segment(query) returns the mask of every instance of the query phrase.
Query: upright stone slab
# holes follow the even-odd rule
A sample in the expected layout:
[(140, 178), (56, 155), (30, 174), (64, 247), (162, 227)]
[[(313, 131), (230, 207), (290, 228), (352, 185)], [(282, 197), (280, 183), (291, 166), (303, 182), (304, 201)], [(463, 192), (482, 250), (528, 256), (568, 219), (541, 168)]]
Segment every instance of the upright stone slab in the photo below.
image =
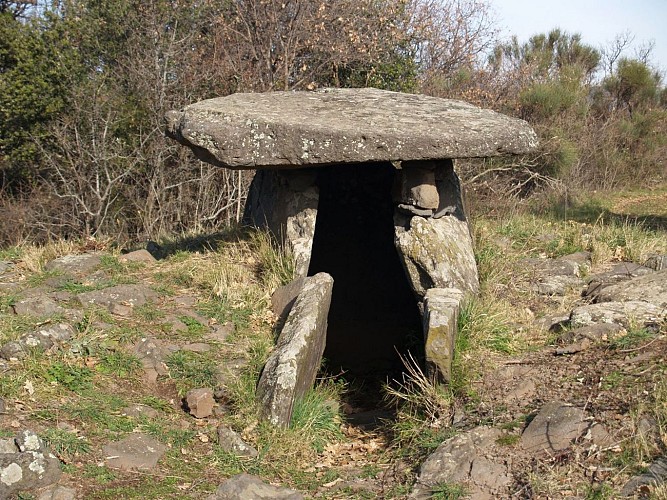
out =
[(280, 335), (275, 349), (266, 363), (258, 384), (257, 395), (261, 403), (263, 416), (275, 425), (285, 427), (289, 425), (295, 400), (301, 398), (313, 386), (321, 361), (326, 341), (327, 320), (334, 280), (327, 273), (319, 273), (312, 277), (308, 278), (291, 311)]
[(244, 224), (267, 229), (287, 248), (292, 252), (295, 260), (295, 276), (307, 276), (315, 228), (319, 193), (315, 183), (315, 172), (311, 170), (287, 171), (261, 170), (256, 173), (250, 188), (243, 219)]
[(430, 288), (454, 288), (473, 295), (479, 291), (479, 281), (468, 223), (450, 215), (438, 219), (415, 216), (410, 218), (406, 227), (397, 224), (395, 231), (395, 243), (415, 293), (422, 298)]
[(426, 292), (424, 300), (424, 323), (426, 366), (429, 377), (434, 381), (449, 383), (451, 379), (451, 372), (458, 325), (458, 317), (461, 304), (464, 298), (464, 293), (457, 289), (432, 288)]

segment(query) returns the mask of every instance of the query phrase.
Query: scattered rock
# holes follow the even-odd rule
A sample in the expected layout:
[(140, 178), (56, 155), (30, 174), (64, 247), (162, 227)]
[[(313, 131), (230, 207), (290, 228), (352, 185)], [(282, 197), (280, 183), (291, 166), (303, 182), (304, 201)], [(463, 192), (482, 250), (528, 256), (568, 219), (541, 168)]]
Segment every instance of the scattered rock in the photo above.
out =
[(557, 314), (552, 314), (535, 320), (534, 323), (539, 329), (551, 332), (557, 332), (561, 331), (566, 328), (570, 321), (570, 313), (565, 314), (559, 313)]
[(122, 255), (118, 258), (120, 262), (135, 262), (147, 264), (154, 264), (157, 260), (148, 250), (144, 249), (133, 251)]
[(588, 282), (588, 288), (581, 294), (585, 297), (589, 297), (595, 300), (604, 287), (621, 282), (626, 281), (632, 278), (655, 272), (648, 267), (629, 262), (622, 262), (613, 267), (610, 271), (589, 276), (587, 280)]
[(75, 500), (78, 492), (74, 489), (59, 485), (55, 485), (43, 491), (40, 494), (37, 498), (37, 500)]
[(258, 451), (253, 447), (244, 442), (239, 434), (224, 425), (220, 425), (217, 430), (218, 442), (222, 449), (230, 453), (234, 453), (238, 456), (254, 458), (254, 457), (258, 456)]
[(621, 325), (614, 323), (606, 323), (596, 323), (571, 330), (562, 335), (559, 340), (560, 342), (568, 345), (556, 349), (556, 355), (573, 354), (586, 350), (598, 342), (608, 340), (626, 331)]
[(180, 350), (185, 351), (199, 353), (209, 352), (211, 350), (211, 346), (206, 343), (189, 343), (182, 346)]
[(169, 355), (177, 350), (176, 346), (167, 344), (157, 339), (146, 337), (139, 340), (133, 348), (133, 352), (141, 361), (147, 378), (149, 382), (155, 382), (159, 376), (166, 376), (169, 372), (165, 360)]
[(645, 301), (629, 301), (625, 302), (608, 302), (593, 304), (577, 307), (572, 311), (570, 319), (571, 325), (575, 328), (600, 323), (614, 323), (627, 328), (632, 324), (639, 324), (649, 326), (659, 324), (667, 315), (667, 310)]
[(134, 284), (123, 284), (96, 291), (86, 292), (77, 295), (77, 299), (83, 306), (94, 305), (98, 305), (106, 308), (112, 313), (122, 315), (127, 315), (135, 307), (157, 300), (158, 294), (153, 290), (147, 286)]
[(16, 301), (13, 306), (14, 313), (23, 316), (46, 317), (63, 313), (64, 309), (55, 301), (49, 297), (44, 295), (37, 296), (23, 298)]
[(167, 447), (150, 436), (142, 433), (137, 433), (129, 436), (119, 441), (109, 443), (103, 447), (102, 451), (105, 456), (105, 460), (108, 467), (125, 470), (137, 469), (140, 470), (151, 470), (155, 468), (159, 460), (167, 450)]
[[(619, 302), (644, 301), (662, 309), (667, 310), (667, 269), (630, 279), (624, 282), (603, 288), (595, 297), (596, 302)], [(666, 311), (663, 316), (667, 315)]]
[(525, 271), (525, 277), (532, 284), (531, 288), (538, 293), (542, 295), (563, 295), (570, 289), (581, 286), (583, 282), (580, 277), (583, 267), (589, 265), (590, 261), (590, 254), (587, 252), (577, 252), (579, 253), (569, 255), (554, 259), (534, 258), (530, 258), (522, 259), (521, 263)]
[(207, 339), (222, 343), (226, 341), (229, 336), (235, 331), (235, 327), (233, 323), (227, 322), (223, 324), (218, 324), (214, 325), (212, 331), (207, 333), (205, 336)]
[(208, 388), (197, 388), (189, 391), (186, 395), (185, 400), (191, 415), (197, 418), (205, 418), (211, 416), (213, 412), (213, 407), (215, 403), (212, 389)]
[(13, 268), (13, 263), (8, 261), (0, 261), (0, 275), (4, 274)]
[(44, 350), (51, 348), (55, 344), (59, 344), (70, 339), (76, 333), (74, 328), (68, 324), (61, 323), (55, 325), (37, 330), (24, 335), (16, 341), (10, 342), (0, 348), (0, 357), (8, 360), (25, 358), (31, 349)]
[(603, 424), (599, 423), (595, 423), (591, 425), (583, 439), (589, 440), (591, 443), (599, 448), (606, 448), (612, 446), (614, 442), (613, 436), (609, 433), (607, 429)]
[(569, 447), (573, 441), (581, 436), (588, 427), (584, 410), (559, 402), (552, 402), (544, 405), (522, 434), (521, 441), (522, 447), (527, 451), (534, 453), (546, 452), (551, 453), (563, 450)]
[(242, 499), (263, 500), (303, 500), (303, 496), (295, 490), (273, 486), (265, 483), (258, 477), (247, 474), (239, 474), (227, 480), (218, 487), (215, 493), (209, 496), (207, 500), (238, 500)]
[(50, 485), (57, 482), (61, 477), (60, 461), (48, 451), (43, 442), (33, 431), (25, 430), (17, 435), (14, 446), (7, 442), (12, 440), (3, 440), (2, 448), (5, 453), (0, 453), (0, 498), (8, 498), (19, 491), (32, 490)]
[(60, 257), (49, 262), (44, 267), (46, 271), (55, 271), (65, 274), (78, 276), (92, 273), (95, 270), (101, 265), (101, 254), (92, 253), (91, 253), (77, 255), (73, 254)]
[(667, 482), (667, 457), (660, 457), (649, 466), (648, 470), (644, 473), (634, 477), (627, 482), (621, 491), (621, 496), (628, 497), (638, 494), (642, 495), (642, 497), (647, 496), (649, 487), (663, 484)]
[(667, 255), (653, 255), (648, 258), (644, 264), (647, 267), (652, 269), (656, 271), (661, 271), (667, 269)]
[(424, 300), (424, 312), (423, 317), (425, 337), (425, 353), (428, 376), (445, 384), (451, 381), (451, 369), (454, 356), (454, 349), (458, 327), (458, 319), (460, 307), (464, 297), (463, 291), (455, 289), (432, 288), (426, 292)]
[(257, 396), (261, 404), (263, 416), (275, 425), (285, 427), (289, 425), (295, 399), (302, 397), (312, 386), (320, 366), (325, 344), (328, 315), (333, 285), (333, 279), (327, 273), (318, 273), (307, 280), (291, 311), (278, 340), (276, 348), (267, 361), (257, 386)]
[(417, 480), (409, 497), (411, 499), (424, 499), (432, 498), (433, 488), (442, 484), (460, 484), (465, 485), (468, 493), (472, 498), (502, 498), (509, 497), (509, 487), (512, 482), (512, 477), (506, 466), (502, 461), (489, 456), (489, 452), (501, 434), (500, 430), (487, 427), (479, 427), (445, 440), (426, 460), (421, 466)]
[(197, 297), (190, 295), (180, 295), (172, 298), (171, 300), (176, 304), (183, 307), (194, 307), (197, 303)]
[(144, 417), (153, 419), (159, 417), (160, 413), (159, 411), (149, 406), (140, 404), (134, 404), (123, 409), (122, 409), (121, 413), (124, 415), (135, 418), (139, 418)]

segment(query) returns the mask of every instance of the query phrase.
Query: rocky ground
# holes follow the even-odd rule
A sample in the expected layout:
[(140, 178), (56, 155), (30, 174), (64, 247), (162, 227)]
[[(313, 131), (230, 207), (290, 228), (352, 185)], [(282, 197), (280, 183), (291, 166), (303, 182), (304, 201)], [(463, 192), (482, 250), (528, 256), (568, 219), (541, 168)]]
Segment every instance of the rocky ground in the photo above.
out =
[[(258, 420), (253, 401), (256, 378), (273, 340), (274, 315), (270, 310), (270, 292), (290, 274), (261, 241), (236, 234), (205, 241), (186, 241), (120, 255), (96, 243), (4, 250), (0, 255), (0, 498), (252, 498), (311, 498), (614, 498), (624, 495), (666, 497), (659, 486), (667, 477), (667, 363), (667, 237), (658, 217), (654, 227), (574, 222), (550, 223), (543, 219), (478, 220), (475, 229), (483, 295), (462, 313), (455, 382), (432, 413), (416, 405), (392, 413), (375, 411), (358, 404), (350, 387), (322, 381), (316, 411), (286, 430), (276, 430)], [(378, 414), (389, 419), (373, 425)]]

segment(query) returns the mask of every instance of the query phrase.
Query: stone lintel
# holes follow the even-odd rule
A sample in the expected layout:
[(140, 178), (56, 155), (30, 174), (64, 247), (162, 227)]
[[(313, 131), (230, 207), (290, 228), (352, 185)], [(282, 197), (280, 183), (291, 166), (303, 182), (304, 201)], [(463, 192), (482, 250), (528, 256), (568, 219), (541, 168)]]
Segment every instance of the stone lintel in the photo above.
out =
[(166, 132), (168, 136), (191, 148), (200, 159), (214, 165), (233, 169), (296, 168), (336, 164), (483, 157), (525, 153), (537, 147), (537, 136), (526, 122), (460, 101), (366, 88), (362, 89), (324, 89), (314, 92), (288, 92), (240, 93), (203, 101), (166, 113)]

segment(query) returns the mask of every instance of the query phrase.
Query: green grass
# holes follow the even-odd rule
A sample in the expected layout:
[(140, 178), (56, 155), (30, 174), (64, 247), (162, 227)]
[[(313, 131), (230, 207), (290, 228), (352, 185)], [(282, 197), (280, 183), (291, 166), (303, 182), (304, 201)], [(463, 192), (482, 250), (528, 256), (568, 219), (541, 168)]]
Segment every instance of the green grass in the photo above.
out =
[(91, 451), (91, 444), (82, 436), (77, 436), (77, 434), (61, 429), (55, 428), (53, 429), (48, 429), (41, 434), (41, 436), (49, 447), (59, 455), (71, 461), (76, 456), (87, 454)]
[(50, 364), (46, 370), (46, 380), (50, 383), (56, 383), (75, 393), (81, 393), (89, 390), (93, 388), (93, 371), (87, 367), (66, 363), (62, 361), (55, 361)]
[(99, 363), (95, 366), (96, 370), (102, 373), (123, 378), (137, 374), (142, 366), (141, 361), (134, 355), (128, 353), (123, 350), (104, 350), (98, 355)]
[(648, 329), (642, 328), (629, 328), (626, 335), (618, 336), (614, 337), (609, 343), (609, 347), (613, 349), (629, 349), (634, 348), (651, 341), (656, 338), (656, 334)]
[(215, 388), (217, 384), (217, 364), (215, 360), (201, 353), (196, 353), (184, 351), (177, 351), (169, 356), (166, 361), (170, 371), (171, 376), (175, 381), (181, 395), (183, 395), (191, 389), (204, 387)]
[(301, 436), (304, 440), (308, 440), (317, 452), (322, 452), (327, 443), (337, 440), (340, 440), (343, 436), (340, 428), (341, 420), (338, 410), (339, 388), (332, 384), (323, 384), (309, 391), (302, 399), (295, 401), (290, 427)]
[(440, 483), (432, 487), (431, 492), (431, 499), (444, 500), (457, 500), (465, 497), (466, 493), (466, 489), (462, 486), (457, 484), (444, 483)]

